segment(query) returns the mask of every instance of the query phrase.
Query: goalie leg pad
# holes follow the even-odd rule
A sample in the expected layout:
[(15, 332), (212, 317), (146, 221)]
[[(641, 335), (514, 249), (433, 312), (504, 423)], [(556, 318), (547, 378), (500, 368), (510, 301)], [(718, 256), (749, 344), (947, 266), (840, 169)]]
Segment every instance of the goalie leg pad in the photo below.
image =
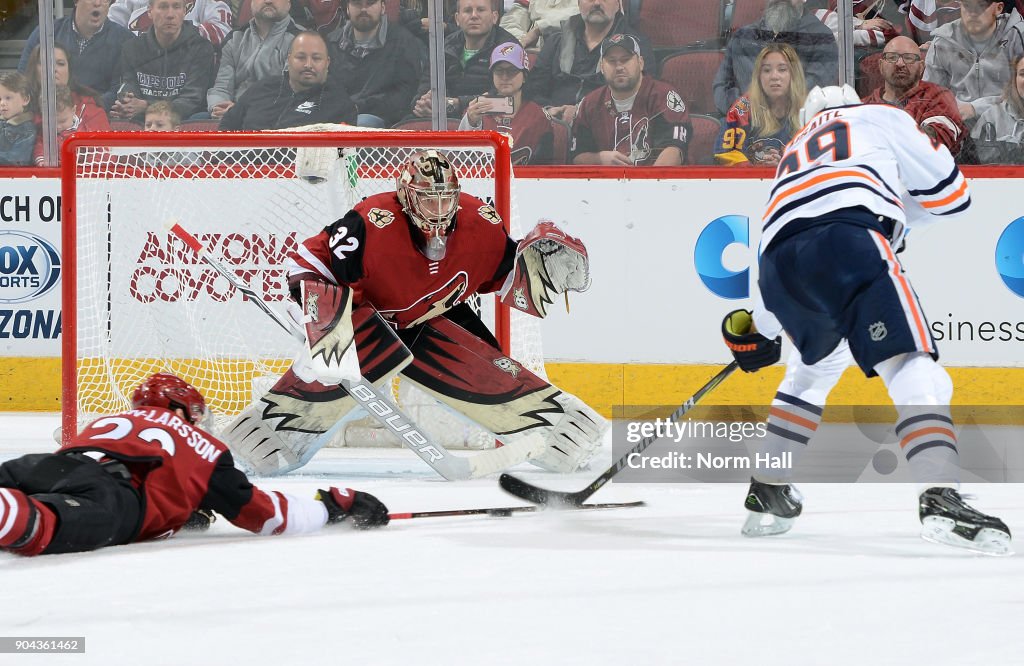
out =
[(562, 392), (459, 325), (445, 318), (437, 318), (422, 325), (411, 345), (415, 360), (402, 373), (404, 378), (457, 412), (497, 435), (502, 442), (510, 444), (528, 437), (542, 440), (545, 446), (538, 464), (546, 469), (562, 472), (573, 471), (586, 464), (599, 446), (609, 426), (607, 421), (577, 398)]
[[(357, 404), (344, 388), (315, 381), (305, 381), (292, 368), (276, 382), (272, 388), (247, 409), (228, 427), (223, 436), (234, 456), (249, 471), (264, 476), (282, 474), (306, 464), (318, 450), (324, 446)], [(356, 346), (361, 355), (360, 362), (367, 380), (377, 386), (382, 386), (412, 361), (412, 355), (395, 333), (372, 308), (360, 307), (353, 314)]]
[(611, 423), (575, 396), (567, 393), (560, 393), (555, 400), (563, 407), (563, 415), (546, 433), (548, 447), (544, 452), (530, 461), (537, 466), (548, 471), (567, 473), (575, 471), (587, 464), (600, 446)]
[(444, 317), (438, 317), (419, 326), (413, 335), (404, 336), (408, 341), (415, 360), (401, 372), (403, 377), (433, 397), (487, 430), (500, 436), (524, 431), (541, 426), (550, 426), (563, 410), (554, 399), (559, 390), (460, 325)]

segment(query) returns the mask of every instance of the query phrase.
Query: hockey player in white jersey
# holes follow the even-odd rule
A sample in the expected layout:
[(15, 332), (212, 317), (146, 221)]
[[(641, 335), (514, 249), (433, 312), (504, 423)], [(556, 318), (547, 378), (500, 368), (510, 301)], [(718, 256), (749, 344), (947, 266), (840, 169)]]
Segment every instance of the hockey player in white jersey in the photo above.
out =
[[(754, 371), (778, 361), (780, 354), (783, 329), (796, 346), (770, 410), (766, 437), (757, 444), (771, 454), (792, 453), (794, 464), (817, 429), (827, 397), (852, 358), (868, 377), (880, 375), (898, 412), (896, 432), (910, 469), (921, 488), (919, 511), (924, 539), (993, 554), (1010, 554), (1010, 531), (1002, 521), (968, 506), (958, 492), (959, 466), (956, 437), (949, 407), (953, 389), (950, 377), (937, 362), (938, 353), (916, 295), (896, 255), (907, 228), (945, 219), (965, 211), (972, 204), (967, 184), (946, 147), (922, 133), (907, 113), (893, 107), (861, 104), (852, 87), (813, 88), (800, 115), (805, 125), (790, 143), (779, 164), (763, 218), (759, 286), (761, 301), (752, 312), (737, 309), (723, 321), (723, 336), (743, 370)], [(742, 533), (753, 536), (786, 533), (802, 510), (802, 497), (789, 482), (792, 470), (778, 470), (778, 474), (760, 471), (752, 479), (744, 507), (750, 512)]]

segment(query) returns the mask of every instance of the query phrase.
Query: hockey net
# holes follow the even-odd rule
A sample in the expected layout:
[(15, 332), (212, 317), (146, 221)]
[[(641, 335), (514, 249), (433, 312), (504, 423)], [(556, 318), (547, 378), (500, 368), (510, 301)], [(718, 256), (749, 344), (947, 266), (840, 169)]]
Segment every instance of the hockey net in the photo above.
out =
[[(494, 203), (514, 239), (526, 232), (518, 221), (506, 139), (492, 133), (365, 131), (335, 126), (280, 133), (128, 133), (75, 137), (66, 144), (62, 162), (65, 201), (64, 256), (63, 439), (94, 418), (129, 408), (131, 390), (148, 375), (160, 371), (177, 373), (202, 391), (221, 428), (271, 386), (290, 365), (298, 344), (170, 233), (167, 225), (176, 221), (197, 236), (211, 254), (231, 266), (273, 307), (283, 312), (288, 298), (284, 266), (288, 253), (368, 195), (394, 190), (397, 169), (412, 152), (426, 148), (444, 149), (455, 167), (464, 191)], [(494, 435), (480, 430), (399, 379), (390, 386), (393, 398), (446, 447), (455, 448), (494, 447)], [(494, 296), (478, 297), (475, 305), (508, 354), (543, 376), (543, 358), (537, 321), (499, 305)], [(399, 443), (368, 418), (350, 420), (331, 446), (395, 446)], [(310, 161), (324, 181), (316, 183), (306, 177)]]

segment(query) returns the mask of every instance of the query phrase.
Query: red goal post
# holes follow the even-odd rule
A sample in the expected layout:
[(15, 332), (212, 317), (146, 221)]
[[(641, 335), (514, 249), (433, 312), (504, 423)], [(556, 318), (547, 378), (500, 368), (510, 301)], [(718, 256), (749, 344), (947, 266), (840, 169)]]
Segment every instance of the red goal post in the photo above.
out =
[[(333, 125), (329, 131), (151, 133), (74, 133), (62, 147), (63, 280), (62, 425), (64, 441), (90, 418), (127, 408), (131, 389), (152, 371), (174, 371), (198, 386), (222, 420), (238, 413), (290, 363), (293, 347), (271, 322), (193, 256), (165, 229), (170, 220), (178, 220), (255, 286), (266, 301), (283, 310), (286, 293), (283, 259), (298, 243), (341, 216), (359, 200), (380, 191), (394, 190), (398, 166), (415, 150), (438, 148), (449, 154), (464, 190), (493, 203), (513, 238), (525, 234), (516, 220), (509, 140), (496, 132), (437, 132), (354, 129)], [(536, 324), (516, 324), (524, 316), (486, 298), (481, 312), (506, 351), (533, 369), (544, 372)], [(296, 154), (328, 157), (330, 176), (318, 185), (300, 177)], [(516, 337), (525, 340), (517, 351)]]

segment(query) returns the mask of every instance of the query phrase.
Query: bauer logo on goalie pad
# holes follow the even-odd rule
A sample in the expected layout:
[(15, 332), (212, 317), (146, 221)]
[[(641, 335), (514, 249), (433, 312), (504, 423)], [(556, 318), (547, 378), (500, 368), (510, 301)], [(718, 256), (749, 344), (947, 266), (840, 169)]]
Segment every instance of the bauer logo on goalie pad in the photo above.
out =
[(367, 215), (367, 220), (376, 227), (383, 229), (394, 221), (395, 218), (394, 213), (388, 210), (377, 208), (372, 208)]
[(497, 225), (502, 223), (502, 219), (495, 209), (495, 208), (489, 205), (484, 205), (479, 208), (478, 211), (481, 217), (491, 223)]
[(499, 369), (515, 377), (517, 377), (522, 368), (509, 358), (505, 357), (501, 357), (494, 360), (493, 363)]

